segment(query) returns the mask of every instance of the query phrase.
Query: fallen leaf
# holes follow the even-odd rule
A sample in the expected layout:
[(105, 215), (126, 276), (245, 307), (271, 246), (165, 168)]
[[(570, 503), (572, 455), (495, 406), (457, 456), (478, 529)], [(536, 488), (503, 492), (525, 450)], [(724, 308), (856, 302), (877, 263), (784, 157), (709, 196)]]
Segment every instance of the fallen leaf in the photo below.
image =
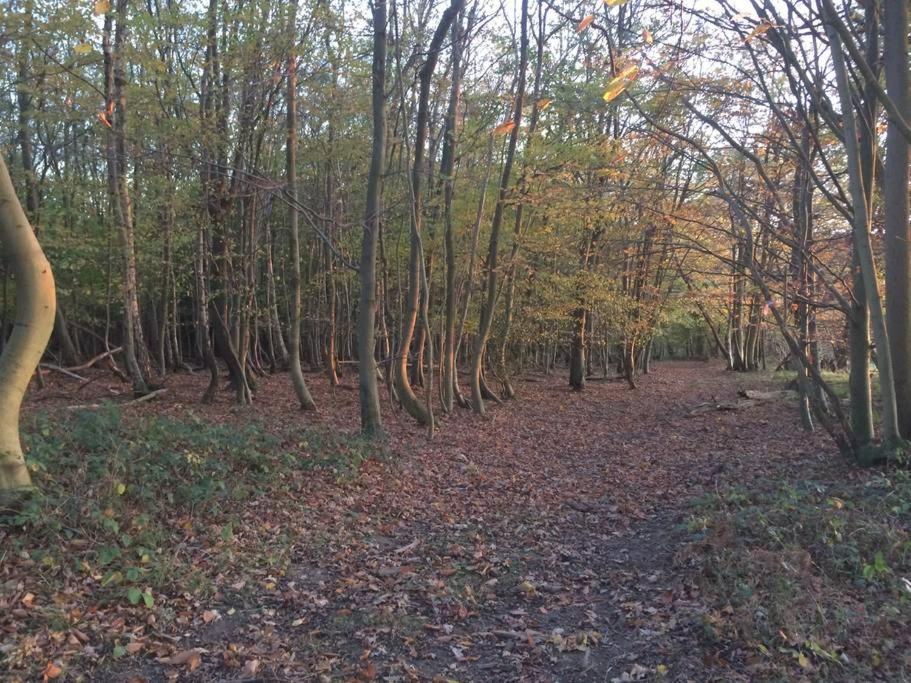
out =
[(49, 680), (56, 679), (63, 673), (63, 669), (58, 665), (50, 660), (45, 667), (42, 673), (43, 680), (45, 683)]

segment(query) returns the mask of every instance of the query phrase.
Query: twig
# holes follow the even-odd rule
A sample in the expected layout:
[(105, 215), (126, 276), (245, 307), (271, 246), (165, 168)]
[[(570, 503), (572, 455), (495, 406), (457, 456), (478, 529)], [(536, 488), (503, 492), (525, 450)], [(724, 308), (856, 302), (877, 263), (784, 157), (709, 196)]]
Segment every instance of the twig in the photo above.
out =
[[(121, 404), (114, 404), (120, 407), (126, 407), (148, 401), (166, 392), (167, 388), (162, 388)], [(68, 410), (85, 410), (102, 408), (105, 404), (97, 403), (92, 404), (85, 404), (65, 407)]]

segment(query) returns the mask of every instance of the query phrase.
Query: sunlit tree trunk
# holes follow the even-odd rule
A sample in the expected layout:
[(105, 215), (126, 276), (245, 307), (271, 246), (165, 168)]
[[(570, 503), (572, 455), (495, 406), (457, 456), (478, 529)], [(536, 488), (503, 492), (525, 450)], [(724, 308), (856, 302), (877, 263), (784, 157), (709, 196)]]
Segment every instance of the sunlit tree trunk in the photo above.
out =
[(0, 248), (5, 265), (16, 282), (16, 318), (13, 330), (0, 355), (0, 505), (4, 505), (7, 498), (15, 498), (20, 491), (30, 489), (31, 481), (25, 463), (19, 435), (19, 418), (20, 408), (31, 377), (39, 363), (53, 329), (56, 304), (54, 282), (51, 268), (33, 232), (15, 192), (6, 164), (0, 154)]

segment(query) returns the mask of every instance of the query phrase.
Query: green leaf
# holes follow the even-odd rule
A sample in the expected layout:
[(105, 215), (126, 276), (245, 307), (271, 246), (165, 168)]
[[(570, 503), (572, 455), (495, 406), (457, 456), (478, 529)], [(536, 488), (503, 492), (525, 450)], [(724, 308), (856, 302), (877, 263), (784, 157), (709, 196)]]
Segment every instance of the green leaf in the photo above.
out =
[(128, 599), (131, 605), (138, 605), (143, 598), (143, 594), (138, 587), (129, 587), (127, 595)]
[(154, 600), (150, 589), (148, 589), (142, 594), (142, 598), (144, 603), (147, 608), (151, 609), (154, 605)]

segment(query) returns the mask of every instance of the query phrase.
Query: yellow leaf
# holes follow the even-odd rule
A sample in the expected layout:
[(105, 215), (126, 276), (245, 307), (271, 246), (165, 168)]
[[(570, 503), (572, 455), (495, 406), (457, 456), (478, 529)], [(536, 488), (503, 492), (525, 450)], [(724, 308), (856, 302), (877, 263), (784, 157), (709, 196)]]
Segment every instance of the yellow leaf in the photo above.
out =
[(595, 15), (586, 15), (579, 23), (577, 29), (577, 34), (583, 31), (591, 25), (595, 19)]
[(509, 133), (514, 129), (516, 125), (514, 121), (507, 121), (496, 126), (492, 131), (494, 135), (505, 135)]
[(111, 8), (110, 0), (95, 0), (93, 7), (93, 11), (95, 15), (103, 15), (109, 12)]
[(538, 100), (536, 104), (539, 111), (543, 111), (551, 105), (552, 100), (547, 98), (543, 98)]
[(628, 0), (603, 0), (604, 4), (611, 7), (620, 6), (626, 3)]
[(752, 30), (744, 40), (744, 43), (748, 44), (755, 38), (764, 34), (774, 27), (772, 23), (764, 19)]
[(633, 64), (624, 69), (614, 78), (609, 82), (603, 97), (606, 102), (610, 102), (620, 95), (626, 88), (638, 75), (639, 67)]
[(797, 660), (800, 667), (806, 669), (810, 668), (811, 665), (809, 660), (804, 653), (800, 652), (797, 657)]
[(632, 64), (623, 69), (620, 75), (621, 75), (628, 80), (633, 80), (637, 77), (639, 70), (639, 66), (635, 64)]
[(658, 664), (656, 668), (656, 672), (661, 676), (663, 677), (667, 675), (668, 669), (667, 665), (662, 664)]
[(116, 486), (116, 491), (119, 496), (121, 496), (125, 493), (127, 486), (119, 481)]
[(643, 29), (643, 39), (646, 44), (649, 45), (653, 44), (653, 37), (651, 33), (648, 29)]
[(85, 42), (76, 45), (73, 49), (76, 54), (81, 55), (90, 54), (93, 50), (93, 46), (89, 43)]

